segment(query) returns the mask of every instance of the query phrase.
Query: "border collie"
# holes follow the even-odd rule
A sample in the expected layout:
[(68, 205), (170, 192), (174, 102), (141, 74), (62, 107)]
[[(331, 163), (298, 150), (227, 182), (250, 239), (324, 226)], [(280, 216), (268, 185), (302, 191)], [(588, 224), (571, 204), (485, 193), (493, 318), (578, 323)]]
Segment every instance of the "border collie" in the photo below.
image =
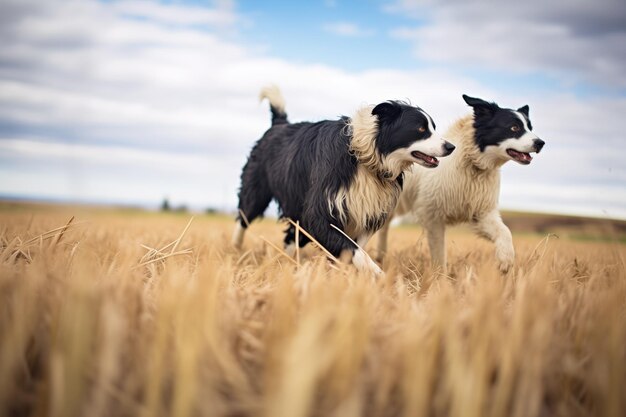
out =
[[(532, 160), (531, 152), (540, 152), (545, 142), (532, 132), (528, 104), (515, 110), (500, 107), (496, 104), (463, 95), (465, 102), (473, 108), (473, 114), (460, 119), (448, 130), (445, 137), (457, 145), (457, 150), (454, 155), (446, 159), (437, 170), (429, 171), (416, 168), (406, 173), (403, 191), (394, 215), (411, 214), (426, 229), (433, 267), (441, 267), (442, 272), (446, 274), (445, 235), (445, 226), (461, 223), (470, 223), (477, 234), (495, 243), (496, 256), (501, 272), (507, 272), (513, 264), (515, 256), (511, 232), (503, 222), (498, 209), (500, 182), (500, 167), (510, 159), (524, 165), (530, 164)], [(378, 260), (383, 257), (387, 248), (388, 222), (380, 232), (378, 244)]]
[[(382, 271), (365, 252), (358, 250), (352, 242), (331, 226), (336, 226), (363, 248), (369, 239), (385, 222), (388, 215), (393, 212), (402, 188), (404, 172), (414, 163), (430, 168), (439, 165), (438, 157), (449, 155), (455, 148), (436, 133), (433, 119), (424, 110), (399, 101), (389, 101), (359, 109), (353, 116), (331, 121), (288, 123), (283, 97), (277, 87), (267, 87), (261, 91), (260, 98), (269, 100), (273, 125), (254, 146), (242, 171), (239, 195), (239, 214), (232, 242), (235, 247), (241, 247), (246, 226), (263, 213), (272, 199), (277, 201), (282, 216), (296, 221), (335, 257), (351, 258), (356, 268), (378, 274)], [(292, 255), (295, 248), (295, 227), (289, 226), (284, 241), (286, 250)], [(309, 240), (300, 236), (299, 245), (304, 246)]]

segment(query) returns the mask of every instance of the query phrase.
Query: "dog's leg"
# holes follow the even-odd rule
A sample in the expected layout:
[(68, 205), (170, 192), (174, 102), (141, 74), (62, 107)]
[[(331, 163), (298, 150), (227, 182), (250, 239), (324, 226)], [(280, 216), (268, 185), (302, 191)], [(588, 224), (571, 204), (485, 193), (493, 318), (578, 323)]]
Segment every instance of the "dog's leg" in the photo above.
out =
[(371, 236), (369, 234), (358, 237), (356, 241), (359, 247), (343, 249), (340, 254), (339, 260), (344, 263), (352, 263), (358, 270), (368, 272), (375, 277), (383, 274), (382, 270), (371, 258), (365, 251), (364, 249)]
[(504, 273), (508, 272), (514, 263), (515, 253), (512, 239), (512, 235), (508, 227), (502, 221), (500, 214), (497, 210), (493, 210), (477, 221), (473, 226), (479, 235), (495, 243), (496, 258), (498, 262), (500, 271)]
[(387, 220), (383, 226), (378, 232), (378, 244), (376, 258), (377, 262), (382, 262), (387, 252), (388, 236), (391, 220), (393, 217), (393, 215), (390, 215)]
[[(285, 232), (284, 245), (284, 249), (287, 254), (292, 257), (296, 254), (296, 228), (290, 224)], [(302, 248), (311, 241), (303, 234), (301, 232), (298, 237), (298, 244), (300, 248)]]
[[(317, 241), (333, 255), (341, 261), (347, 263), (351, 262), (360, 270), (368, 272), (375, 276), (382, 274), (382, 270), (363, 250), (358, 248), (348, 239), (342, 234), (330, 226), (330, 224), (335, 224), (341, 229), (341, 225), (335, 223), (322, 205), (314, 207), (303, 216), (303, 228), (313, 235)], [(366, 238), (357, 240), (359, 245), (365, 245), (370, 236), (369, 234)]]
[(368, 272), (374, 276), (379, 276), (383, 274), (382, 270), (371, 258), (364, 250), (360, 249), (356, 249), (353, 255), (352, 259), (352, 263), (360, 270)]
[(292, 258), (295, 254), (296, 250), (295, 241), (295, 227), (290, 224), (285, 232), (284, 245), (284, 249), (287, 254)]
[(261, 171), (262, 166), (257, 162), (251, 156), (244, 167), (241, 178), (241, 188), (239, 194), (239, 213), (237, 217), (237, 225), (234, 232), (232, 240), (233, 246), (240, 248), (242, 243), (245, 230), (256, 218), (262, 215), (272, 199), (273, 195), (268, 183), (267, 178)]
[(343, 249), (338, 257), (338, 260), (342, 263), (348, 264), (354, 261), (353, 260), (355, 250), (351, 248), (349, 249)]
[[(364, 251), (360, 249), (348, 238), (340, 230), (345, 230), (346, 228), (329, 210), (328, 200), (317, 197), (327, 193), (323, 190), (311, 190), (304, 205), (305, 209), (301, 218), (302, 228), (306, 230), (333, 256), (340, 259), (343, 262), (351, 262), (360, 270), (368, 271), (374, 275), (382, 274), (382, 270)], [(362, 235), (357, 237), (357, 245), (365, 245), (372, 234)]]
[(383, 271), (381, 269), (371, 258), (365, 251), (365, 247), (372, 236), (368, 234), (360, 236), (357, 241), (359, 248), (355, 248), (352, 258), (352, 262), (359, 270), (371, 272), (370, 273), (375, 276), (383, 275)]
[(427, 224), (426, 228), (431, 258), (431, 262), (433, 269), (439, 268), (443, 275), (447, 273), (446, 253), (445, 242), (445, 224), (442, 222)]
[(241, 248), (246, 228), (242, 225), (241, 221), (237, 220), (237, 222), (233, 233), (232, 240), (232, 245), (237, 249)]

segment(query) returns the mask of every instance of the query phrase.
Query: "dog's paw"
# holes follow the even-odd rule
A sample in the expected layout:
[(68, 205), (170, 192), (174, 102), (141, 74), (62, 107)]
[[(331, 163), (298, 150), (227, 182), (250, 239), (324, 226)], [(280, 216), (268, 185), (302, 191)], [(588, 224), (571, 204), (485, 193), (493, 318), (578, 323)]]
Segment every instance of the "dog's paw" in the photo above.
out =
[(498, 262), (499, 270), (504, 274), (508, 273), (514, 265), (515, 257), (515, 253), (514, 248), (510, 245), (497, 245), (496, 248), (496, 257)]
[(498, 266), (501, 273), (506, 274), (511, 270), (514, 264), (514, 258), (515, 260), (514, 252), (510, 251), (503, 256), (503, 254), (499, 254), (498, 259)]
[(508, 274), (509, 270), (510, 272), (513, 266), (513, 262), (499, 262), (499, 269), (502, 274)]
[(370, 271), (375, 278), (378, 278), (383, 276), (384, 275), (384, 271), (375, 263), (372, 263), (371, 268), (370, 266)]
[(352, 259), (354, 264), (359, 270), (369, 272), (372, 276), (377, 277), (382, 276), (384, 273), (377, 263), (372, 260), (363, 250), (356, 250)]
[(371, 275), (376, 278), (381, 277), (385, 274), (384, 273), (377, 263), (370, 259), (368, 259), (367, 265), (365, 269), (370, 272)]

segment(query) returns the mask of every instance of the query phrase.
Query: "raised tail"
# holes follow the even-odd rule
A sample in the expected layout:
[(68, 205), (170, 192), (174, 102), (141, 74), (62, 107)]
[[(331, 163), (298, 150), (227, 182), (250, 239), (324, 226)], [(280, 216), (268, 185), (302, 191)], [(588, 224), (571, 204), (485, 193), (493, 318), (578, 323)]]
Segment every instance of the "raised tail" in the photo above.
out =
[(268, 99), (272, 115), (272, 125), (288, 123), (287, 116), (285, 109), (285, 101), (278, 87), (274, 85), (264, 87), (261, 91), (259, 96), (260, 100)]

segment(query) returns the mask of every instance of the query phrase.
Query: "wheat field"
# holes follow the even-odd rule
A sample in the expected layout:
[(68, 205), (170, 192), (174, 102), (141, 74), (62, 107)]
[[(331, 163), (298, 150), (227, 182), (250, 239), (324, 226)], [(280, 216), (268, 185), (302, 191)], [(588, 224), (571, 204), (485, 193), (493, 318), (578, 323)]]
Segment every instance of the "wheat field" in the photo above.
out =
[(252, 225), (241, 252), (229, 248), (233, 219), (216, 216), (175, 214), (44, 206), (4, 207), (0, 212), (0, 416), (251, 416), (284, 417), (325, 416), (564, 416), (625, 416), (626, 408), (626, 244), (578, 241), (542, 234), (514, 234), (518, 264), (506, 277), (497, 273), (491, 245), (461, 230), (453, 232), (448, 241), (449, 277), (429, 269), (425, 239), (417, 226), (391, 229), (390, 253), (384, 261), (385, 277), (376, 281), (347, 266), (330, 264), (315, 247), (307, 248), (293, 261), (271, 246), (281, 244), (283, 225), (269, 219)]

